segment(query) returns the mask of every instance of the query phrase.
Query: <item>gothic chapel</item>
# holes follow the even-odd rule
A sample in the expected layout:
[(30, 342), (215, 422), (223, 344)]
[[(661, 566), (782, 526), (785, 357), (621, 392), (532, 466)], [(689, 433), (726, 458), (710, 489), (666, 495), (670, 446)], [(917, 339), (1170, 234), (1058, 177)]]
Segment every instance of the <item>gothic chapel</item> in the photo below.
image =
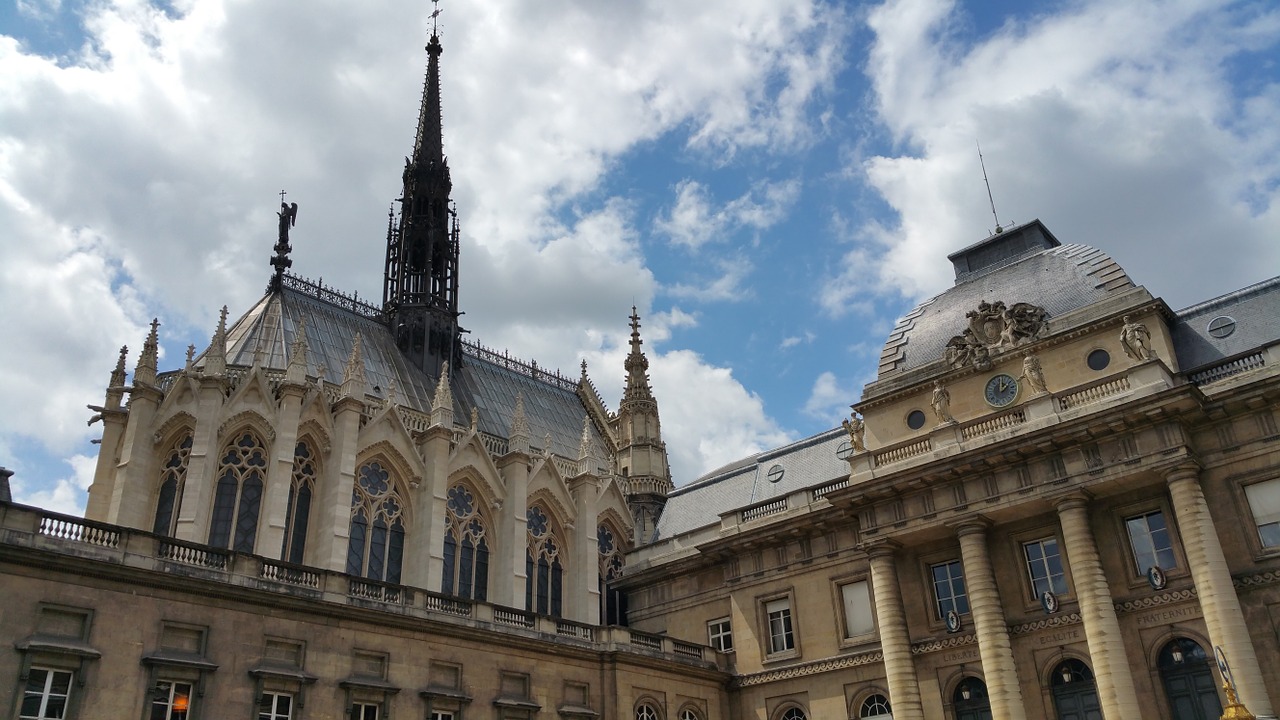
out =
[(416, 139), (404, 169), (401, 213), (389, 221), (383, 303), (379, 308), (288, 273), (289, 229), (297, 208), (282, 204), (274, 273), (265, 297), (228, 326), (225, 308), (209, 347), (177, 371), (157, 372), (157, 327), (154, 322), (134, 372), (131, 401), (122, 406), (125, 373), (123, 349), (102, 412), (105, 431), (86, 518), (150, 531), (174, 539), (367, 578), (369, 593), (378, 594), (381, 583), (411, 586), (591, 624), (621, 621), (626, 599), (608, 589), (628, 549), (652, 534), (672, 484), (634, 307), (625, 393), (617, 412), (608, 411), (584, 368), (576, 381), (462, 340), (458, 306), (459, 231), (442, 139), (439, 66), (442, 45), (433, 33)]

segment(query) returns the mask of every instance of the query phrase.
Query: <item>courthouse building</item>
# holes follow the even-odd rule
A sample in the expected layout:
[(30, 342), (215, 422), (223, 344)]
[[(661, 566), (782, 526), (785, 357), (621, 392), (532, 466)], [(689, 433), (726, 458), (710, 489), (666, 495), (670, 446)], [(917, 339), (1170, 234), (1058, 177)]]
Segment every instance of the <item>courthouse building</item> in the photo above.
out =
[(432, 36), (418, 134), (405, 169), (400, 213), (387, 224), (384, 298), (378, 307), (288, 273), (293, 207), (283, 205), (269, 289), (251, 309), (219, 320), (209, 345), (175, 370), (158, 368), (159, 329), (154, 323), (130, 378), (123, 349), (96, 413), (104, 432), (85, 519), (0, 501), (0, 704), (10, 717), (187, 720), (594, 718), (649, 720), (804, 720), (823, 718), (1216, 718), (1228, 701), (1213, 649), (1221, 648), (1241, 702), (1259, 716), (1280, 706), (1280, 277), (1175, 312), (1098, 248), (1060, 243), (1040, 221), (1009, 228), (952, 255), (956, 285), (904, 315), (885, 342), (878, 371), (844, 425), (673, 486), (635, 309), (625, 371), (626, 391), (611, 410), (582, 368), (574, 378), (462, 341), (457, 274), (461, 245), (440, 125), (440, 41)]

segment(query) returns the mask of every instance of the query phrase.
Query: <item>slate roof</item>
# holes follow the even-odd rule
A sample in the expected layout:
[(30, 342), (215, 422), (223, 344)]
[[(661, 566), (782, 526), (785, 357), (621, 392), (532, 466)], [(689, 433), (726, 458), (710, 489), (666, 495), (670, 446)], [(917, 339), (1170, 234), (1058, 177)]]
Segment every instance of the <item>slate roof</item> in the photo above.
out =
[[(1179, 367), (1185, 373), (1257, 350), (1267, 345), (1280, 342), (1280, 277), (1276, 277), (1192, 306), (1179, 311), (1171, 330)], [(1214, 337), (1209, 331), (1209, 324), (1223, 315), (1235, 322), (1230, 334), (1220, 338)]]
[[(294, 340), (304, 317), (309, 375), (323, 374), (326, 381), (340, 385), (356, 333), (360, 333), (368, 394), (385, 397), (394, 378), (398, 403), (428, 414), (437, 380), (410, 365), (396, 346), (389, 328), (380, 321), (378, 308), (289, 277), (292, 282), (266, 295), (231, 325), (227, 333), (227, 362), (231, 365), (251, 366), (257, 353), (261, 353), (263, 368), (286, 370)], [(517, 392), (523, 395), (532, 446), (540, 450), (548, 433), (552, 436), (552, 452), (565, 458), (577, 458), (586, 408), (576, 392), (576, 384), (557, 374), (465, 343), (463, 367), (450, 372), (456, 422), (468, 423), (472, 407), (479, 408), (479, 430), (498, 438), (508, 438)], [(607, 446), (594, 424), (591, 430), (598, 454)], [(203, 368), (203, 354), (194, 364)]]
[[(923, 366), (944, 356), (947, 342), (967, 327), (966, 312), (976, 309), (981, 302), (1029, 303), (1046, 309), (1051, 324), (1053, 318), (1134, 287), (1126, 272), (1106, 253), (1085, 245), (1069, 244), (1022, 251), (972, 272), (959, 271), (955, 286), (919, 304), (896, 323), (882, 350), (878, 378)], [(1043, 227), (1037, 222), (1019, 228)], [(961, 252), (970, 252), (979, 246), (972, 246)], [(1004, 233), (1017, 233), (1017, 228)]]
[[(670, 493), (658, 525), (657, 540), (668, 538), (719, 522), (720, 514), (777, 497), (783, 497), (798, 490), (823, 485), (849, 475), (849, 464), (836, 455), (841, 444), (849, 440), (843, 428), (835, 428), (780, 448), (756, 454), (716, 470)], [(776, 467), (782, 470), (781, 478), (774, 483), (770, 478), (770, 471)]]

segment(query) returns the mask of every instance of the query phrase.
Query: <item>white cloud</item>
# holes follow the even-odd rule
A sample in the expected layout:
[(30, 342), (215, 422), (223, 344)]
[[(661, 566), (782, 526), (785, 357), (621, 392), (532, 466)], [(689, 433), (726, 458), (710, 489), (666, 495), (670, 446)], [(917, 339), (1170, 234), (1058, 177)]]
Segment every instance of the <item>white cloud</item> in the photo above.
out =
[[(1154, 292), (1178, 306), (1231, 290), (1280, 266), (1280, 210), (1275, 202), (1280, 171), (1280, 134), (1273, 120), (1280, 108), (1280, 93), (1273, 82), (1248, 83), (1243, 95), (1232, 89), (1233, 62), (1255, 49), (1275, 46), (1280, 35), (1280, 14), (1275, 9), (1213, 2), (1087, 2), (1068, 5), (1064, 13), (1008, 23), (976, 44), (966, 45), (957, 30), (964, 22), (957, 4), (943, 0), (906, 0), (881, 4), (868, 17), (875, 36), (867, 66), (880, 119), (904, 151), (870, 158), (863, 167), (866, 179), (901, 217), (896, 227), (864, 223), (862, 237), (822, 293), (822, 307), (834, 314), (859, 297), (889, 290), (920, 298), (950, 285), (950, 270), (935, 259), (983, 237), (993, 226), (975, 148), (980, 139), (1002, 222), (1043, 219), (1061, 240), (1095, 245), (1110, 253)], [(1149, 252), (1158, 237), (1161, 252)]]
[(32, 483), (17, 473), (12, 479), (12, 489), (15, 502), (34, 506), (70, 515), (83, 515), (88, 496), (87, 491), (92, 483), (96, 465), (96, 458), (85, 455), (72, 455), (64, 461), (71, 467), (71, 476), (57, 479), (51, 483)]
[(812, 331), (807, 331), (799, 335), (785, 337), (779, 345), (779, 349), (786, 350), (804, 344), (812, 344), (817, 337)]
[(716, 276), (702, 279), (695, 283), (677, 283), (666, 289), (666, 293), (673, 297), (704, 302), (731, 302), (744, 300), (751, 292), (744, 287), (744, 283), (754, 269), (752, 262), (744, 255), (734, 257), (721, 257), (713, 259), (710, 264), (714, 266)]
[(823, 371), (815, 380), (803, 410), (807, 415), (824, 420), (832, 425), (838, 424), (841, 419), (849, 414), (848, 407), (858, 399), (859, 393), (856, 387), (842, 385), (836, 375), (829, 371)]
[(675, 204), (655, 221), (655, 230), (669, 237), (674, 244), (696, 251), (708, 243), (726, 240), (728, 236), (742, 229), (765, 230), (782, 220), (800, 194), (800, 183), (794, 179), (775, 183), (766, 181), (758, 182), (747, 192), (717, 209), (713, 208), (708, 188), (694, 180), (686, 179), (677, 184)]

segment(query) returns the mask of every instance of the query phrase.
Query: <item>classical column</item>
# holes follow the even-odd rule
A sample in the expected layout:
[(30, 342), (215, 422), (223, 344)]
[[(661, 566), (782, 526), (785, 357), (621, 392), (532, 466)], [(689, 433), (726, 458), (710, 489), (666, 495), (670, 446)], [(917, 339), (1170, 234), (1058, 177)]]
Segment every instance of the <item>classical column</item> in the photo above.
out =
[(973, 519), (963, 523), (957, 529), (961, 549), (966, 587), (993, 716), (1010, 720), (1025, 720), (1026, 716), (1007, 626), (986, 542), (986, 530), (989, 524), (986, 520)]
[(1185, 550), (1211, 643), (1222, 648), (1228, 657), (1240, 701), (1255, 715), (1269, 715), (1274, 712), (1262, 678), (1259, 664), (1215, 527), (1200, 484), (1198, 468), (1194, 465), (1182, 465), (1168, 472), (1166, 476)]
[(1142, 716), (1115, 609), (1088, 519), (1087, 499), (1084, 495), (1074, 494), (1058, 501), (1057, 506), (1072, 578), (1074, 583), (1102, 709), (1107, 720), (1128, 720)]
[(868, 551), (883, 659), (894, 717), (898, 720), (923, 720), (924, 716), (919, 686), (910, 647), (910, 640), (894, 558), (895, 545), (884, 543), (872, 547)]

